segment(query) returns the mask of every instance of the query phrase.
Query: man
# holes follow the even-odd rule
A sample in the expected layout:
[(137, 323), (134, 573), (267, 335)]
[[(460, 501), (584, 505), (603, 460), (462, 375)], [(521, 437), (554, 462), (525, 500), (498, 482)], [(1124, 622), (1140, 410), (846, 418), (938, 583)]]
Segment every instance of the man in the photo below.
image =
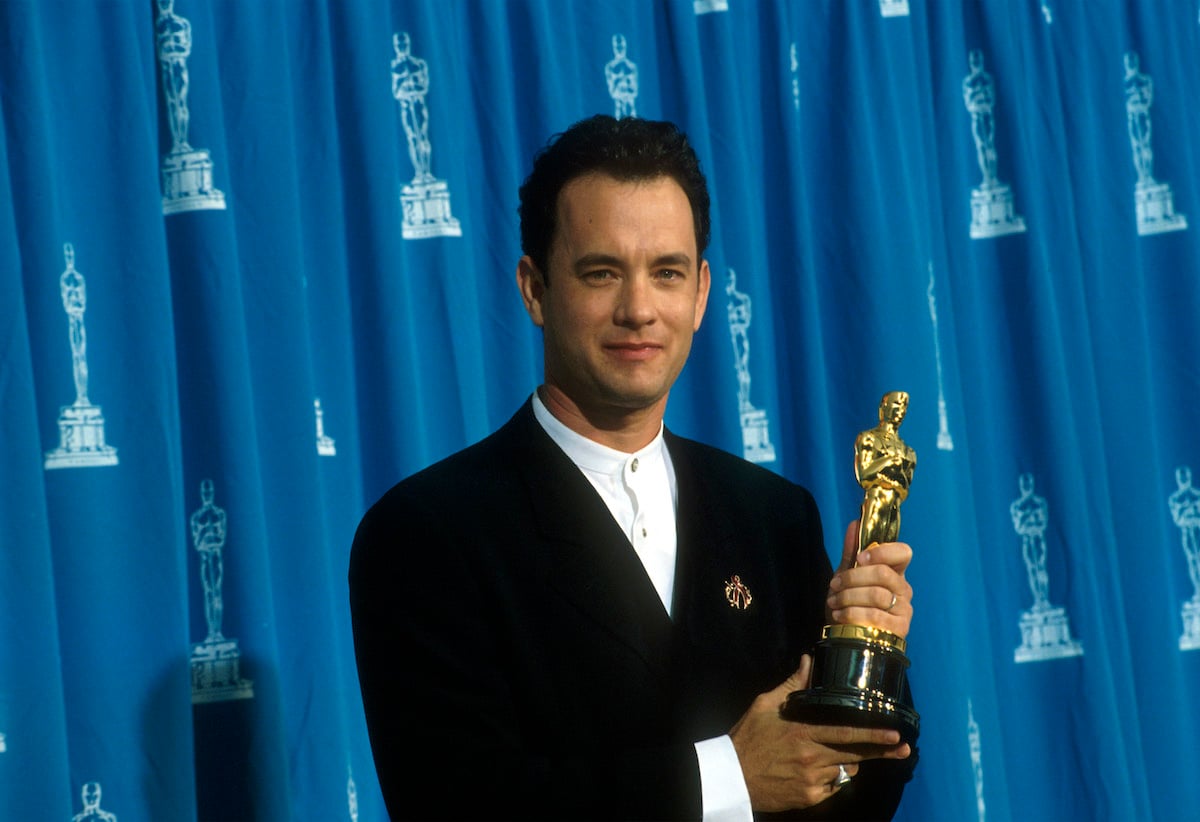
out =
[[(896, 543), (876, 547), (832, 579), (817, 512), (809, 492), (744, 460), (664, 431), (662, 420), (668, 396), (704, 314), (712, 278), (702, 255), (710, 233), (706, 184), (687, 139), (670, 124), (598, 116), (574, 125), (540, 153), (521, 191), (522, 256), (516, 279), (527, 313), (543, 331), (545, 382), (507, 424), (485, 440), (398, 484), (366, 514), (355, 539), (350, 574), (355, 641), (367, 720), (380, 781), (392, 816), (500, 818), (748, 818), (753, 811), (811, 810), (814, 817), (890, 817), (909, 772), (909, 749), (893, 731), (813, 726), (782, 720), (778, 710), (791, 691), (806, 686), (810, 661), (800, 655), (815, 643), (826, 621), (869, 623), (904, 637), (910, 623), (912, 589), (903, 578), (912, 550)], [(854, 526), (846, 534), (847, 557), (854, 555)]]

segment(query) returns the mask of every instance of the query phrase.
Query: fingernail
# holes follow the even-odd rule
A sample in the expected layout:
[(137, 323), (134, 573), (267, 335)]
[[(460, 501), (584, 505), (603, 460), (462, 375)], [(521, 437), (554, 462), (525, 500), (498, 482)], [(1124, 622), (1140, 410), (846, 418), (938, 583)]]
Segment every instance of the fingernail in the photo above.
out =
[(840, 575), (835, 575), (830, 581), (829, 588), (834, 591), (839, 591), (842, 587), (841, 583), (841, 579)]

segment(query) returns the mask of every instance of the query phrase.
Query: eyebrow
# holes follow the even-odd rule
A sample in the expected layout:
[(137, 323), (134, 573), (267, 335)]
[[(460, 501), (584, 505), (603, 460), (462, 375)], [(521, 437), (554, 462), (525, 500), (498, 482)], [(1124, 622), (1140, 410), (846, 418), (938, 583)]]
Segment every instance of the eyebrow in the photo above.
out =
[[(624, 268), (624, 263), (619, 257), (599, 252), (586, 254), (575, 261), (574, 268), (578, 270), (594, 266), (607, 266), (615, 268)], [(690, 256), (682, 252), (663, 254), (652, 261), (652, 267), (673, 266), (679, 266), (690, 269), (692, 262)]]

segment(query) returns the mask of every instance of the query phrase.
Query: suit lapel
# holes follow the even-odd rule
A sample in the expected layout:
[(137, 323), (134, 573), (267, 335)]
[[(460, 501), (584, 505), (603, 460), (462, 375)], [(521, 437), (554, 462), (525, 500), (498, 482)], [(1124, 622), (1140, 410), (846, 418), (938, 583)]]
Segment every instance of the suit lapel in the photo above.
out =
[(591, 619), (603, 625), (644, 660), (647, 666), (662, 676), (670, 670), (672, 625), (636, 552), (589, 481), (544, 431), (527, 404), (512, 421), (514, 441), (521, 444), (517, 458), (529, 492), (533, 516), (541, 533), (548, 584)]
[[(710, 670), (735, 671), (756, 665), (755, 658), (761, 656), (761, 646), (772, 636), (771, 624), (778, 603), (771, 603), (771, 591), (765, 587), (773, 574), (764, 564), (767, 558), (745, 549), (746, 539), (736, 531), (738, 527), (753, 527), (753, 523), (736, 524), (730, 512), (736, 506), (708, 483), (712, 469), (706, 462), (703, 452), (694, 445), (668, 434), (668, 444), (675, 469), (678, 493), (677, 521), (678, 539), (675, 597), (672, 611), (681, 643), (686, 649), (690, 676), (704, 683)], [(746, 607), (734, 607), (727, 598), (726, 587), (735, 574), (756, 598)], [(705, 688), (716, 689), (718, 684), (709, 681)]]

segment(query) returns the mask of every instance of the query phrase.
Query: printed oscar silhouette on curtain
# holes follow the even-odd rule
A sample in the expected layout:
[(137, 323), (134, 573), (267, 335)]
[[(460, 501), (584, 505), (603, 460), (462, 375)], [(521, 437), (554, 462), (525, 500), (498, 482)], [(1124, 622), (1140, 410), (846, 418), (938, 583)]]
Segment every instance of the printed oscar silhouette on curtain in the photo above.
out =
[(413, 55), (411, 40), (407, 31), (393, 34), (394, 58), (391, 63), (392, 93), (400, 106), (401, 122), (405, 132), (409, 155), (414, 168), (414, 178), (400, 190), (403, 213), (402, 236), (406, 239), (421, 239), (445, 236), (458, 237), (462, 233), (459, 221), (452, 216), (448, 183), (433, 176), (431, 163), (432, 145), (429, 132), (430, 116), (426, 99), (430, 86), (430, 75), (427, 62)]
[(749, 461), (759, 463), (774, 462), (777, 454), (770, 440), (768, 416), (765, 410), (755, 407), (750, 400), (751, 375), (750, 370), (750, 348), (748, 332), (752, 319), (752, 302), (750, 296), (736, 288), (736, 273), (730, 268), (726, 292), (728, 296), (727, 315), (733, 348), (738, 384), (738, 405), (743, 445), (743, 457)]
[(333, 457), (337, 453), (334, 439), (326, 435), (324, 428), (324, 413), (322, 409), (320, 398), (315, 398), (314, 404), (316, 431), (316, 446), (318, 455)]
[(982, 745), (980, 729), (974, 717), (972, 701), (969, 697), (967, 702), (968, 712), (968, 745), (974, 782), (978, 822), (985, 822), (986, 816), (986, 806), (984, 796), (984, 775), (982, 761)]
[(972, 239), (991, 238), (1013, 233), (1020, 233), (1026, 230), (1024, 219), (1015, 213), (1014, 197), (1010, 186), (1000, 181), (997, 175), (997, 154), (995, 146), (995, 85), (990, 74), (984, 70), (983, 50), (975, 49), (970, 51), (968, 58), (970, 73), (963, 79), (962, 88), (965, 105), (971, 117), (972, 133), (975, 142), (977, 159), (982, 175), (981, 185), (971, 190), (971, 208), (972, 218), (970, 233)]
[(879, 0), (880, 15), (884, 17), (894, 17), (909, 16), (910, 12), (908, 0)]
[(195, 510), (188, 519), (193, 545), (199, 556), (207, 635), (203, 641), (193, 646), (191, 655), (192, 701), (196, 704), (250, 698), (254, 696), (252, 682), (242, 678), (239, 671), (241, 655), (237, 639), (225, 637), (222, 631), (224, 609), (223, 590), (224, 570), (223, 551), (227, 538), (227, 516), (225, 511), (214, 503), (215, 490), (212, 480), (206, 479), (200, 483), (201, 507)]
[(614, 103), (614, 118), (637, 117), (636, 100), (639, 91), (637, 65), (627, 57), (627, 43), (623, 34), (613, 34), (612, 41), (613, 58), (605, 66), (604, 70), (608, 92)]
[(44, 467), (50, 469), (110, 466), (118, 464), (117, 450), (105, 442), (105, 421), (100, 407), (92, 404), (88, 396), (87, 338), (84, 318), (87, 300), (85, 277), (75, 268), (75, 252), (71, 242), (63, 245), (66, 268), (60, 278), (60, 290), (63, 306), (68, 316), (68, 329), (72, 359), (72, 366), (76, 396), (72, 404), (61, 408), (58, 421), (60, 439), (58, 447), (46, 453)]
[(162, 160), (162, 209), (165, 216), (193, 210), (226, 209), (225, 196), (213, 183), (213, 164), (208, 150), (191, 147), (188, 140), (190, 114), (187, 100), (189, 81), (187, 61), (192, 49), (191, 25), (187, 19), (174, 13), (174, 0), (157, 0), (158, 14), (155, 26), (156, 50), (160, 68), (168, 122), (172, 137), (172, 147)]
[(102, 789), (99, 782), (88, 782), (83, 785), (81, 792), (83, 804), (83, 809), (72, 817), (72, 822), (118, 822), (118, 816), (101, 808)]
[(348, 767), (348, 775), (346, 787), (348, 819), (352, 822), (358, 822), (359, 816), (358, 791), (353, 776), (352, 768)]
[(939, 426), (936, 442), (936, 446), (939, 450), (954, 451), (954, 444), (949, 428), (947, 405), (945, 397), (940, 337), (935, 292), (935, 281), (932, 262), (928, 264), (929, 280), (927, 291), (927, 297), (929, 312), (933, 329), (935, 360), (938, 392), (937, 401), (938, 418)]
[(700, 15), (727, 12), (729, 9), (728, 0), (693, 0), (693, 10), (695, 15)]
[(1009, 506), (1014, 529), (1020, 537), (1023, 557), (1033, 598), (1033, 607), (1021, 613), (1020, 624), (1022, 643), (1015, 651), (1014, 657), (1017, 664), (1083, 655), (1082, 645), (1071, 637), (1068, 615), (1065, 608), (1053, 606), (1050, 601), (1045, 533), (1049, 523), (1047, 500), (1034, 493), (1034, 476), (1025, 472), (1019, 476), (1020, 496)]
[(1135, 186), (1135, 201), (1138, 235), (1149, 235), (1187, 229), (1187, 221), (1185, 216), (1174, 211), (1173, 195), (1169, 185), (1155, 179), (1153, 175), (1153, 151), (1151, 145), (1151, 121), (1150, 110), (1153, 100), (1153, 82), (1149, 75), (1140, 71), (1140, 58), (1136, 52), (1130, 51), (1124, 54), (1124, 84), (1128, 127), (1137, 179)]
[(1173, 521), (1179, 529), (1188, 572), (1193, 588), (1193, 596), (1182, 605), (1183, 632), (1179, 639), (1180, 651), (1200, 650), (1200, 491), (1193, 486), (1191, 467), (1181, 466), (1176, 469), (1177, 490), (1172, 493), (1168, 501)]

